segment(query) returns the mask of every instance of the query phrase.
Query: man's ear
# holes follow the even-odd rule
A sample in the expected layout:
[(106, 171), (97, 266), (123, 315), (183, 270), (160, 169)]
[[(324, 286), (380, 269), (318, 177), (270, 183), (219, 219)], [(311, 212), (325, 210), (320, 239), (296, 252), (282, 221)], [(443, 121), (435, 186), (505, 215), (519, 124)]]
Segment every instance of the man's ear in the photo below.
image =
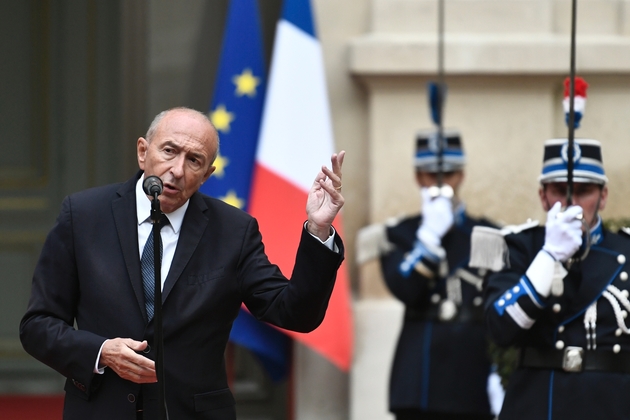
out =
[(146, 156), (146, 155), (148, 148), (148, 142), (145, 138), (140, 137), (137, 142), (137, 156), (138, 164), (140, 169), (142, 170), (146, 169), (144, 167)]
[(204, 177), (202, 183), (202, 184), (207, 180), (216, 169), (216, 167), (211, 165), (208, 169), (206, 173), (205, 172)]
[(540, 186), (538, 191), (540, 200), (544, 211), (547, 212), (550, 210), (548, 201), (545, 196), (544, 186)]
[(605, 208), (607, 200), (608, 193), (608, 189), (606, 185), (605, 184), (602, 188), (601, 193), (599, 204), (599, 211), (603, 211)]

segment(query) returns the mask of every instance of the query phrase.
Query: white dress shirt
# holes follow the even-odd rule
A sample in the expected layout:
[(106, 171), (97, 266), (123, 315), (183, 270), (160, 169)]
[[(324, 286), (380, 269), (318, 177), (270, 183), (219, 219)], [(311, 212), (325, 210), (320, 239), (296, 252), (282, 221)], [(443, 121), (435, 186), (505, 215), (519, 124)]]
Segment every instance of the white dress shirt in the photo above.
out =
[[(181, 207), (171, 213), (165, 214), (169, 221), (169, 225), (165, 226), (161, 229), (161, 235), (163, 246), (163, 254), (161, 268), (161, 278), (162, 290), (171, 265), (179, 237), (184, 216), (189, 204), (189, 199)], [(137, 182), (135, 191), (136, 195), (136, 203), (138, 234), (139, 260), (141, 258), (144, 247), (152, 229), (152, 224), (150, 219), (151, 201), (144, 192), (142, 186), (144, 175)]]

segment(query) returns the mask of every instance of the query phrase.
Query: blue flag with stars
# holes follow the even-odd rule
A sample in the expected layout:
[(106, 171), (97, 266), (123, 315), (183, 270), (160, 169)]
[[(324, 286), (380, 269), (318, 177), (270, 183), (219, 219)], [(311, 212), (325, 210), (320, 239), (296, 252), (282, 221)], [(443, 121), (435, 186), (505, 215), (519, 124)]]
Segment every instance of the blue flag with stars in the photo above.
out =
[[(200, 191), (241, 209), (247, 210), (265, 93), (265, 71), (262, 39), (257, 0), (231, 0), (227, 16), (218, 71), (209, 113), (210, 119), (218, 131), (220, 139), (220, 150), (214, 165), (216, 169), (212, 176), (201, 186)], [(257, 320), (242, 308), (230, 334), (230, 341), (252, 350), (274, 380), (284, 379), (288, 370), (289, 336)]]

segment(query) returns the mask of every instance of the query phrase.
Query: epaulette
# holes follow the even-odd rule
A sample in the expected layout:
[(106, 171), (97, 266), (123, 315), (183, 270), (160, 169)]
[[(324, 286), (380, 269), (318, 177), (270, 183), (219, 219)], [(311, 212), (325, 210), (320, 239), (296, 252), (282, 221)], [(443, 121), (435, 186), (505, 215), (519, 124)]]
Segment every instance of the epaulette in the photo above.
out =
[(618, 232), (619, 233), (625, 236), (626, 236), (630, 237), (630, 227), (621, 227)]
[(475, 226), (472, 231), (471, 244), (470, 267), (480, 268), (495, 271), (499, 271), (505, 267), (509, 267), (509, 254), (507, 245), (504, 236), (510, 234), (519, 233), (538, 226), (539, 222), (536, 220), (528, 220), (527, 222), (519, 225), (509, 225), (499, 229), (482, 226)]
[(407, 217), (403, 215), (398, 215), (400, 216), (391, 217), (387, 219), (384, 223), (385, 226), (388, 227), (392, 227), (397, 225), (403, 220)]
[(534, 220), (528, 219), (525, 223), (518, 225), (510, 225), (504, 226), (501, 230), (504, 236), (508, 234), (514, 234), (522, 232), (539, 226), (539, 220)]
[(384, 223), (371, 224), (358, 230), (355, 244), (356, 248), (356, 262), (360, 265), (375, 258), (377, 258), (393, 249), (393, 245), (387, 240), (387, 228), (396, 225), (397, 221), (393, 219), (389, 219)]

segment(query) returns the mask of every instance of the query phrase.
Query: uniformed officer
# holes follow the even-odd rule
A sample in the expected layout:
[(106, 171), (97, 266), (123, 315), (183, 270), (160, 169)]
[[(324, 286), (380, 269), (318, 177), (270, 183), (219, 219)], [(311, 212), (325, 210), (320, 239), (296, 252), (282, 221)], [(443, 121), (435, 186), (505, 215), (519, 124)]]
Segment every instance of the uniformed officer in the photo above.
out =
[(630, 310), (627, 257), (630, 253), (630, 238), (624, 234), (616, 234), (604, 229), (598, 212), (604, 209), (608, 194), (599, 141), (576, 138), (574, 148), (574, 174), (573, 205), (566, 208), (568, 140), (554, 139), (546, 142), (539, 195), (542, 206), (547, 213), (546, 226), (527, 227), (518, 233), (506, 234), (505, 239), (509, 253), (509, 263), (499, 272), (489, 275), (484, 297), (486, 315), (490, 335), (499, 345), (520, 347), (519, 367), (510, 377), (500, 418), (508, 420), (531, 419), (559, 420), (628, 419), (630, 414), (630, 330), (627, 326), (627, 315)]
[(464, 156), (459, 133), (445, 133), (446, 143), (443, 152), (443, 189), (436, 189), (438, 165), (436, 134), (420, 134), (417, 139), (415, 169), (422, 200), (422, 214), (391, 223), (385, 230), (387, 244), (380, 258), (383, 275), (391, 292), (405, 304), (404, 322), (396, 350), (390, 381), (389, 407), (398, 420), (413, 419), (488, 419), (492, 417), (487, 392), (487, 383), (491, 368), (487, 350), (487, 337), (483, 323), (482, 296), (482, 274), (468, 267), (471, 229), (476, 225), (493, 226), (488, 220), (472, 218), (466, 213), (464, 203), (458, 198), (458, 190), (464, 178)]

